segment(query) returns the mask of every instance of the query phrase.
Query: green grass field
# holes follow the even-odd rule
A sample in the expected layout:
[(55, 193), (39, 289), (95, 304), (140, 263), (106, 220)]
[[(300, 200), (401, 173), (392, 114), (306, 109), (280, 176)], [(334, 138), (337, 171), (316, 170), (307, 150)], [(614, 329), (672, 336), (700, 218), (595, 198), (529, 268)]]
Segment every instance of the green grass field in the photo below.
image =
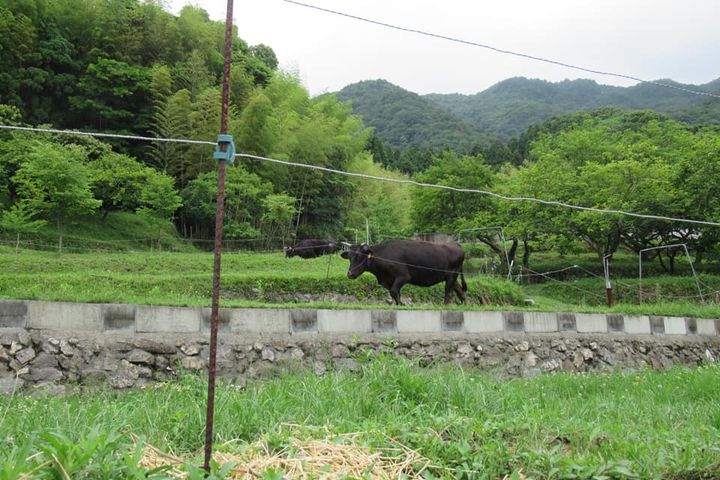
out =
[[(210, 305), (210, 300), (213, 256), (209, 253), (162, 253), (156, 252), (63, 254), (25, 250), (16, 256), (13, 249), (0, 247), (0, 262), (3, 266), (3, 273), (0, 277), (0, 297), (21, 299), (160, 304), (173, 305)], [(295, 257), (288, 259), (281, 253), (226, 253), (223, 257), (223, 304), (227, 306), (256, 306), (283, 302), (280, 297), (298, 292), (317, 295), (332, 293), (355, 296), (360, 302), (384, 304), (387, 292), (368, 274), (353, 282), (346, 278), (347, 261), (337, 256), (306, 260)], [(522, 290), (511, 282), (498, 281), (483, 277), (468, 278), (471, 302), (480, 303), (483, 297), (496, 305), (509, 305), (521, 303), (523, 298)], [(442, 304), (443, 295), (442, 284), (429, 289), (406, 286), (402, 293), (421, 305)], [(337, 306), (336, 302), (317, 302), (313, 305)]]
[[(411, 450), (419, 456), (411, 468), (424, 471), (424, 478), (461, 478), (500, 479), (515, 472), (514, 478), (553, 479), (707, 479), (720, 478), (720, 366), (602, 375), (555, 374), (528, 379), (498, 380), (488, 375), (447, 366), (420, 368), (405, 359), (384, 357), (361, 360), (362, 370), (357, 373), (334, 373), (319, 377), (309, 373), (286, 374), (274, 379), (250, 381), (243, 389), (223, 384), (218, 392), (215, 438), (219, 450), (243, 455), (257, 440), (269, 452), (279, 452), (298, 442), (320, 439), (358, 444), (370, 452), (390, 448), (401, 457)], [(197, 376), (183, 376), (177, 381), (141, 391), (118, 393), (107, 389), (59, 396), (0, 396), (0, 429), (5, 447), (0, 450), (0, 479), (16, 478), (32, 470), (31, 478), (146, 478), (137, 465), (135, 437), (198, 466), (204, 437), (205, 382)], [(258, 472), (264, 478), (282, 478), (279, 472)]]
[[(147, 251), (119, 253), (61, 253), (50, 251), (22, 250), (17, 255), (12, 247), (0, 246), (0, 298), (61, 301), (155, 304), (182, 306), (210, 306), (212, 253), (195, 251), (191, 253)], [(520, 309), (552, 311), (604, 312), (705, 317), (720, 317), (719, 297), (720, 276), (701, 274), (703, 292), (717, 292), (707, 296), (704, 304), (691, 296), (699, 294), (692, 277), (650, 277), (643, 280), (644, 304), (638, 304), (638, 279), (615, 279), (615, 291), (619, 304), (610, 309), (604, 305), (604, 281), (597, 277), (560, 282), (550, 281), (522, 286), (501, 279), (479, 275), (467, 275), (470, 303), (463, 308), (480, 309)], [(224, 306), (275, 307), (290, 307), (302, 302), (303, 306), (322, 308), (387, 308), (387, 293), (369, 273), (353, 281), (346, 278), (347, 261), (336, 256), (307, 260), (284, 257), (283, 253), (226, 252), (223, 257), (222, 302)], [(407, 285), (402, 292), (405, 300), (412, 298), (412, 305), (399, 308), (444, 308), (442, 284), (428, 289)], [(326, 295), (337, 294), (355, 297), (357, 303), (339, 303)], [(524, 304), (528, 297), (536, 303), (531, 306)], [(310, 295), (299, 299), (297, 293)], [(454, 304), (448, 308), (460, 308)]]

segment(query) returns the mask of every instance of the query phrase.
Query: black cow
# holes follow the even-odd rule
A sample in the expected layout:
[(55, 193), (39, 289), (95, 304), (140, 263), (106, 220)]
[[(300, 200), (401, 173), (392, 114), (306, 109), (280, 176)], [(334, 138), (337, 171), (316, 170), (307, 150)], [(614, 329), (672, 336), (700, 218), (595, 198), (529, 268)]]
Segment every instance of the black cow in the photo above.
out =
[[(391, 240), (373, 246), (363, 245), (354, 245), (340, 255), (344, 258), (351, 260), (347, 274), (350, 279), (355, 279), (366, 271), (375, 275), (379, 284), (388, 289), (396, 304), (400, 305), (400, 289), (406, 284), (429, 286), (445, 281), (445, 304), (450, 302), (454, 290), (461, 302), (465, 302), (465, 292), (467, 288), (463, 273), (464, 252), (458, 243), (436, 244), (422, 241), (406, 240)], [(457, 282), (458, 274), (462, 282), (462, 289)]]
[(305, 239), (297, 242), (295, 246), (286, 248), (286, 257), (300, 256), (299, 257), (306, 259), (319, 257), (326, 254), (334, 254), (338, 249), (338, 244), (333, 240)]

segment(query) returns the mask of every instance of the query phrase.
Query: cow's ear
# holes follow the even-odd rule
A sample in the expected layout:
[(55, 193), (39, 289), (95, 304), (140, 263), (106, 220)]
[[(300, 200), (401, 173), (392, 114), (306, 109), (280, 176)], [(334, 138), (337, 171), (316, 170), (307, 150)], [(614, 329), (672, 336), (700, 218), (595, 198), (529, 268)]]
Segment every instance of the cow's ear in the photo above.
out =
[(342, 257), (340, 258), (348, 259), (349, 257), (349, 256), (347, 251), (343, 251), (340, 256)]
[(363, 253), (367, 253), (370, 252), (370, 248), (367, 244), (363, 243), (361, 248)]

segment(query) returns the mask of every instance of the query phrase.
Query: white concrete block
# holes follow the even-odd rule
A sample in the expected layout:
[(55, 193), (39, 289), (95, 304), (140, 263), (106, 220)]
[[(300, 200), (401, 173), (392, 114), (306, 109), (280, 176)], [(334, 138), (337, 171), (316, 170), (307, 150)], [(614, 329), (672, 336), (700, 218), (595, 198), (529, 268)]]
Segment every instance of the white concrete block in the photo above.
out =
[(625, 333), (632, 334), (651, 334), (650, 320), (648, 316), (625, 316)]
[(607, 319), (605, 314), (577, 313), (575, 315), (577, 331), (579, 333), (608, 333), (608, 326)]
[(188, 333), (200, 332), (200, 328), (202, 316), (200, 308), (155, 306), (138, 306), (136, 312), (136, 332), (140, 333), (147, 332), (165, 332)]
[(548, 312), (524, 312), (525, 331), (529, 333), (535, 333), (556, 332), (559, 330), (558, 325), (557, 314)]
[(396, 312), (397, 326), (398, 333), (437, 333), (442, 331), (441, 318), (441, 311), (423, 311), (399, 310)]
[(496, 311), (464, 311), (464, 318), (465, 330), (470, 333), (485, 333), (502, 332), (504, 329), (504, 320), (502, 312)]
[(231, 333), (266, 333), (289, 334), (291, 322), (290, 319), (290, 310), (286, 309), (232, 309), (230, 315), (230, 329)]
[(664, 317), (664, 326), (665, 334), (674, 335), (687, 335), (687, 331), (686, 322), (684, 317)]
[(27, 324), (28, 328), (37, 329), (60, 330), (71, 331), (75, 330), (88, 331), (103, 331), (103, 320), (101, 312), (102, 308), (102, 304), (91, 304), (56, 302), (46, 302), (34, 301), (27, 304)]
[(318, 310), (317, 315), (318, 327), (318, 331), (322, 333), (370, 333), (372, 330), (372, 322), (371, 311), (367, 310)]
[(717, 336), (720, 332), (716, 332), (716, 321), (713, 319), (697, 319), (697, 332), (699, 335), (710, 336)]

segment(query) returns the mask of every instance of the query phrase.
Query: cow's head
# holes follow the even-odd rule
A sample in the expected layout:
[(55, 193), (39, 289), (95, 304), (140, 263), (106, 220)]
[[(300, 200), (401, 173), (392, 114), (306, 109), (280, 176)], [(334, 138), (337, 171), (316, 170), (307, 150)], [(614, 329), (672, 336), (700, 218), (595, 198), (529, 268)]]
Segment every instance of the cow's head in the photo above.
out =
[(285, 253), (286, 257), (292, 257), (295, 255), (295, 251), (293, 247), (286, 247), (285, 249)]
[(363, 272), (367, 270), (368, 262), (372, 256), (372, 252), (369, 246), (365, 244), (361, 245), (354, 245), (348, 248), (348, 250), (342, 252), (341, 257), (349, 260), (350, 264), (348, 270), (347, 275), (350, 279), (354, 279), (360, 276)]

